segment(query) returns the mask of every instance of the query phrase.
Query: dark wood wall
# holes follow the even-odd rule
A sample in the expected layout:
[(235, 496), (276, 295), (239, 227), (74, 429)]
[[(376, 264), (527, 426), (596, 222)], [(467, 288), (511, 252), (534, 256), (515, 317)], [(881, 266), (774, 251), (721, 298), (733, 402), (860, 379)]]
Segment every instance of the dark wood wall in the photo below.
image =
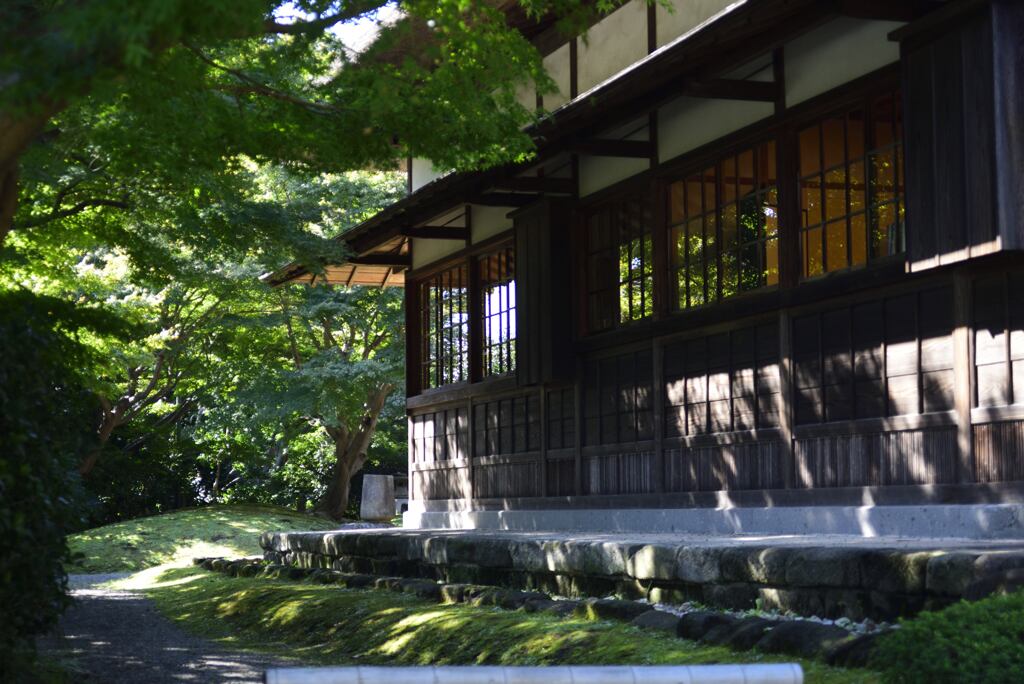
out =
[(960, 14), (937, 26), (924, 21), (901, 31), (907, 163), (908, 260), (915, 271), (1002, 250), (1024, 248), (1024, 40), (1024, 5), (1013, 0), (996, 0), (990, 3), (959, 3), (975, 9), (972, 13)]
[[(784, 307), (734, 322), (729, 329), (685, 330), (582, 354), (574, 382), (523, 387), (467, 387), (432, 406), (430, 397), (421, 397), (410, 418), (414, 498), (465, 506), (508, 505), (534, 498), (630, 495), (640, 504), (645, 496), (703, 492), (729, 492), (1001, 483), (1024, 480), (1024, 323), (1024, 261), (1005, 257), (936, 271), (923, 278), (806, 305)], [(959, 316), (970, 341), (965, 356), (956, 354)], [(958, 395), (967, 392), (967, 412), (958, 412)], [(967, 386), (959, 387), (954, 378), (966, 368)]]
[[(410, 397), (412, 496), (436, 507), (516, 506), (593, 497), (631, 506), (679, 495), (754, 492), (815, 492), (819, 503), (851, 488), (970, 487), (1024, 481), (1024, 254), (1024, 202), (1024, 2), (996, 0), (990, 3), (953, 3), (935, 20), (916, 22), (893, 36), (901, 42), (907, 189), (907, 253), (883, 263), (807, 281), (798, 279), (796, 239), (783, 235), (782, 260), (786, 263), (781, 284), (690, 311), (670, 312), (665, 304), (648, 320), (582, 337), (580, 291), (586, 291), (579, 236), (571, 235), (566, 205), (543, 200), (516, 215), (519, 309), (517, 377)], [(639, 179), (659, 188), (657, 177)]]

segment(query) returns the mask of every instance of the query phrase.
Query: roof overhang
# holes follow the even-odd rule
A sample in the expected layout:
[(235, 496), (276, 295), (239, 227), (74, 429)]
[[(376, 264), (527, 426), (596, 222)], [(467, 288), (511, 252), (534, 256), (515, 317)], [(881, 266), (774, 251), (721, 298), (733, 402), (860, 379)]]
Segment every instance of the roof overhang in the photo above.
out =
[(409, 240), (414, 228), (459, 204), (489, 201), (513, 209), (542, 195), (565, 194), (569, 187), (564, 179), (523, 178), (519, 175), (534, 165), (567, 153), (630, 157), (653, 156), (653, 144), (643, 141), (603, 140), (600, 132), (648, 113), (681, 96), (768, 100), (779, 95), (768, 91), (771, 84), (724, 81), (721, 76), (836, 18), (844, 16), (888, 20), (910, 20), (936, 5), (920, 0), (737, 0), (719, 13), (572, 100), (527, 129), (536, 144), (536, 157), (525, 164), (508, 164), (481, 171), (453, 173), (430, 182), (337, 238), (354, 256), (342, 264), (328, 266), (321, 280), (303, 265), (294, 263), (262, 277), (273, 286), (295, 281), (352, 284), (402, 285), (407, 266), (359, 264), (359, 259), (409, 256)]

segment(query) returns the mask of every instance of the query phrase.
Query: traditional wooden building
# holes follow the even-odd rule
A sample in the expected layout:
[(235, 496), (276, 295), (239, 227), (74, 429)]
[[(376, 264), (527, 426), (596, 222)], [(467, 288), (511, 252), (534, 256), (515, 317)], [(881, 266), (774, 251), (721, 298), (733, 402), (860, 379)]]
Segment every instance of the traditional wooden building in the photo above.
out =
[[(355, 256), (326, 270), (329, 282), (406, 287), (410, 507), (413, 516), (479, 510), (635, 509), (738, 506), (1020, 501), (1024, 482), (1024, 93), (1024, 3), (1007, 0), (928, 2), (893, 0), (677, 0), (675, 10), (632, 0), (591, 27), (586, 36), (565, 41), (553, 27), (530, 32), (560, 93), (521, 96), (552, 113), (532, 129), (539, 151), (531, 164), (444, 176), (426, 160), (410, 160), (408, 196), (343, 236)], [(275, 274), (276, 283), (311, 277), (300, 265)]]

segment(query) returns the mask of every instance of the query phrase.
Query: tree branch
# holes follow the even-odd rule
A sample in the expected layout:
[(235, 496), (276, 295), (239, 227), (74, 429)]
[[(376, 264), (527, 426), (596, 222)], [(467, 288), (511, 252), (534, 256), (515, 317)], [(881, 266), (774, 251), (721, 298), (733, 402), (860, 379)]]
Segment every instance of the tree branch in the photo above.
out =
[(130, 205), (124, 201), (101, 198), (90, 198), (79, 202), (70, 208), (62, 210), (57, 210), (55, 205), (54, 209), (47, 215), (27, 220), (14, 225), (14, 230), (38, 227), (52, 222), (78, 214), (89, 208), (98, 207), (108, 207), (124, 209), (129, 209)]
[(357, 0), (348, 7), (333, 14), (308, 21), (283, 24), (272, 19), (267, 19), (264, 24), (264, 31), (269, 34), (282, 34), (295, 35), (322, 31), (334, 25), (360, 16), (387, 4), (381, 0)]

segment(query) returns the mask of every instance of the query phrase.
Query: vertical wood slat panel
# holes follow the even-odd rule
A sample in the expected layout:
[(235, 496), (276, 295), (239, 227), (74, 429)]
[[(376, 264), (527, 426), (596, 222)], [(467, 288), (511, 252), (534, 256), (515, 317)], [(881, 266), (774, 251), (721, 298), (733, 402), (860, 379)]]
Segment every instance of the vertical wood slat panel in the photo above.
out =
[(1024, 421), (1007, 421), (974, 426), (973, 435), (975, 454), (975, 475), (976, 481), (985, 483), (1018, 481), (1024, 480)]
[(655, 455), (653, 451), (631, 452), (625, 451), (620, 453), (601, 455), (584, 455), (582, 459), (582, 475), (583, 495), (628, 494), (654, 493), (656, 476), (655, 465)]
[(955, 427), (921, 430), (860, 434), (833, 435), (796, 439), (794, 452), (797, 486), (803, 488), (932, 484), (952, 483), (956, 481), (958, 464), (957, 432)]
[(783, 488), (785, 472), (781, 457), (783, 453), (779, 442), (775, 440), (733, 445), (667, 449), (665, 456), (665, 490), (672, 492), (765, 489)]

